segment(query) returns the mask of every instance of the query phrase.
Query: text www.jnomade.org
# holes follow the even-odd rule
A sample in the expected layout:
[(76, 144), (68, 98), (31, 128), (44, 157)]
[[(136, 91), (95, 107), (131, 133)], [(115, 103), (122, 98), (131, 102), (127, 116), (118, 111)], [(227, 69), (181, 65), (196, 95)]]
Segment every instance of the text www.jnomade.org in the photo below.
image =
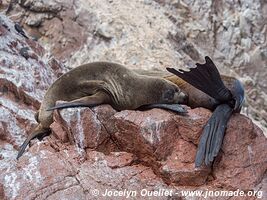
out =
[(243, 191), (238, 189), (233, 191), (227, 190), (193, 190), (185, 190), (165, 189), (151, 190), (145, 189), (137, 190), (133, 190), (121, 189), (123, 190), (108, 189), (101, 191), (97, 189), (91, 189), (90, 192), (92, 196), (116, 197), (122, 197), (126, 198), (137, 197), (169, 197), (173, 196), (192, 197), (201, 197), (205, 198), (212, 197), (253, 197), (262, 198), (263, 196), (263, 191)]

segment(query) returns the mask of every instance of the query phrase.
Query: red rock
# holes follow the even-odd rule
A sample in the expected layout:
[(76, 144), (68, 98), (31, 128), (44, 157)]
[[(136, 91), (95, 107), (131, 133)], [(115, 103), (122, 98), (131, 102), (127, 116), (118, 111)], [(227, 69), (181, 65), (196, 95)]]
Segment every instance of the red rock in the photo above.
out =
[(112, 119), (111, 123), (106, 126), (110, 131), (110, 133), (113, 137), (118, 143), (121, 149), (132, 152), (138, 156), (143, 158), (148, 156), (152, 158), (157, 160), (161, 160), (171, 153), (174, 146), (173, 142), (179, 135), (176, 123), (173, 119), (173, 114), (169, 112), (158, 109), (153, 109), (147, 112), (139, 111), (123, 111), (115, 114)]
[(107, 163), (107, 165), (111, 168), (121, 168), (125, 166), (130, 166), (134, 162), (134, 158), (133, 154), (132, 154), (125, 152), (111, 152), (109, 156), (106, 157)]
[[(250, 188), (254, 185), (257, 185), (262, 178), (266, 169), (265, 161), (266, 159), (264, 145), (266, 141), (260, 130), (245, 117), (236, 113), (231, 120), (227, 129), (225, 142), (230, 149), (229, 152), (223, 150), (225, 155), (221, 155), (216, 159), (215, 165), (221, 170), (217, 171), (215, 167), (213, 170), (213, 179), (211, 182), (209, 175), (211, 170), (207, 168), (195, 169), (194, 162), (197, 146), (193, 142), (197, 142), (203, 127), (210, 114), (206, 109), (200, 108), (189, 111), (189, 116), (180, 116), (170, 112), (158, 109), (154, 109), (147, 111), (124, 111), (116, 113), (111, 107), (101, 106), (99, 108), (105, 108), (107, 113), (114, 113), (114, 115), (105, 118), (101, 123), (105, 123), (105, 132), (111, 135), (115, 144), (119, 147), (119, 151), (123, 151), (130, 152), (137, 156), (137, 161), (142, 162), (153, 169), (155, 173), (160, 175), (166, 182), (184, 186), (198, 186), (206, 184), (214, 184), (218, 187), (233, 188), (238, 188), (240, 180), (245, 181), (240, 184), (245, 188)], [(249, 139), (253, 148), (255, 142), (260, 144), (262, 154), (255, 151), (256, 154), (262, 156), (251, 155), (253, 158), (261, 163), (260, 168), (255, 162), (256, 175), (253, 179), (251, 173), (247, 174), (246, 166), (248, 161), (248, 155), (240, 157), (240, 153), (243, 148), (246, 149), (248, 140), (241, 130), (245, 130), (250, 134)], [(68, 113), (68, 116), (76, 116), (82, 114), (79, 118), (83, 118), (83, 115), (89, 116), (85, 111), (90, 109), (86, 109), (71, 111), (77, 113), (76, 115)], [(83, 129), (83, 132), (89, 132), (96, 129), (88, 126)], [(234, 136), (241, 134), (240, 137), (232, 138), (228, 142), (229, 132)], [(232, 123), (234, 119), (240, 126), (234, 127)], [(62, 117), (66, 116), (67, 111), (61, 111)], [(185, 138), (185, 133), (180, 131), (190, 132), (189, 136)], [(83, 126), (81, 122), (77, 122), (77, 126)], [(231, 144), (235, 140), (235, 150)], [(257, 137), (262, 142), (258, 142), (254, 141)], [(88, 124), (93, 123), (87, 118)], [(90, 139), (95, 140), (96, 134)], [(71, 120), (67, 117), (69, 121), (75, 120), (75, 117)], [(227, 163), (224, 159), (230, 159)], [(232, 180), (230, 177), (234, 178), (236, 182)], [(237, 175), (233, 170), (238, 171)], [(194, 129), (194, 125), (199, 127)], [(95, 119), (95, 116), (90, 116)], [(241, 125), (246, 123), (246, 126)], [(97, 124), (100, 122), (93, 122)], [(237, 150), (239, 153), (235, 154)], [(247, 178), (248, 174), (250, 178)]]
[[(73, 109), (71, 108), (60, 111), (62, 117), (56, 113), (54, 116), (55, 122), (52, 127), (52, 129), (56, 135), (60, 138), (68, 138), (71, 143), (78, 145), (81, 149), (90, 148), (94, 149), (97, 148), (101, 148), (102, 144), (109, 140), (110, 136), (107, 132), (105, 127), (98, 118), (105, 118), (115, 111), (109, 108), (108, 113), (102, 113), (106, 116), (98, 117), (98, 112), (93, 112), (90, 108), (84, 109), (78, 109), (80, 108)], [(57, 133), (56, 129), (60, 128), (58, 125), (59, 123), (63, 125), (62, 130)], [(79, 123), (76, 123), (78, 119)], [(76, 112), (79, 111), (81, 112)], [(100, 114), (101, 115), (101, 111)]]
[[(54, 113), (54, 122), (51, 127), (53, 133), (41, 142), (34, 140), (19, 161), (16, 160), (17, 148), (23, 141), (36, 123), (33, 116), (47, 87), (63, 72), (61, 64), (54, 60), (49, 62), (42, 47), (32, 41), (30, 42), (12, 28), (14, 24), (1, 14), (1, 19), (11, 28), (7, 35), (1, 35), (3, 41), (0, 45), (3, 53), (0, 59), (1, 66), (0, 73), (1, 92), (0, 123), (0, 199), (108, 199), (103, 196), (106, 190), (137, 191), (136, 199), (148, 199), (148, 197), (141, 197), (140, 192), (144, 189), (157, 192), (161, 190), (204, 190), (243, 190), (264, 191), (263, 200), (266, 196), (267, 142), (261, 130), (246, 117), (239, 114), (233, 115), (228, 126), (220, 155), (216, 159), (212, 169), (204, 168), (194, 170), (194, 160), (198, 142), (204, 125), (212, 113), (204, 108), (188, 109), (188, 116), (180, 116), (171, 112), (158, 109), (154, 109), (146, 111), (116, 111), (108, 105), (103, 105), (93, 108), (75, 108), (62, 110)], [(27, 44), (37, 57), (26, 59), (19, 54), (19, 49)], [(174, 195), (170, 197), (150, 197), (149, 199), (185, 198)], [(92, 196), (96, 189), (99, 191), (99, 197)], [(116, 199), (125, 199), (125, 197), (116, 197)], [(201, 197), (193, 197), (197, 199), (204, 199)]]
[[(47, 56), (42, 46), (35, 42), (25, 38), (14, 29), (14, 23), (5, 16), (1, 15), (1, 23), (0, 28), (8, 31), (7, 34), (1, 36), (1, 42), (0, 47), (1, 53), (0, 64), (1, 62), (0, 79), (0, 99), (1, 97), (0, 117), (1, 125), (0, 139), (8, 142), (17, 148), (23, 142), (24, 138), (31, 130), (36, 122), (34, 119), (34, 112), (39, 108), (42, 97), (49, 84), (51, 84), (57, 77), (55, 73), (47, 61)], [(29, 51), (37, 55), (37, 58), (32, 59), (31, 56), (27, 61), (20, 53), (20, 49), (23, 47), (28, 47)], [(58, 63), (57, 72), (63, 72), (62, 64)]]
[(262, 132), (251, 120), (246, 117), (241, 115), (235, 114), (231, 119), (229, 123), (223, 143), (222, 149), (221, 153), (222, 153), (221, 159), (217, 159), (214, 169), (215, 184), (221, 187), (230, 188), (241, 188), (247, 190), (251, 189), (252, 185), (257, 185), (262, 180), (267, 168), (267, 140), (264, 136)]
[(204, 110), (200, 108), (193, 109), (195, 110), (188, 109), (188, 115), (185, 117), (179, 117), (175, 118), (176, 123), (180, 124), (179, 125), (179, 134), (180, 132), (182, 138), (187, 141), (189, 142), (193, 142), (194, 144), (198, 144), (198, 141), (202, 133), (202, 129), (203, 127), (207, 122), (211, 115), (211, 112), (208, 110)]
[(180, 139), (175, 143), (175, 147), (172, 153), (172, 155), (168, 156), (166, 161), (160, 163), (162, 164), (162, 165), (160, 170), (163, 177), (170, 183), (175, 183), (175, 185), (188, 186), (199, 186), (205, 184), (206, 181), (208, 177), (210, 171), (211, 170), (207, 168), (199, 169), (195, 169), (194, 163), (196, 152), (197, 147), (193, 144), (186, 141), (182, 139)]

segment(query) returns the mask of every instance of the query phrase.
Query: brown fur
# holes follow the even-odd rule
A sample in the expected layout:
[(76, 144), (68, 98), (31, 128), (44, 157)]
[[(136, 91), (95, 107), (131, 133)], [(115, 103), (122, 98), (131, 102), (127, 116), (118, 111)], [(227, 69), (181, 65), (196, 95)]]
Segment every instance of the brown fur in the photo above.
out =
[[(136, 69), (135, 72), (140, 74), (154, 77), (163, 78), (169, 81), (170, 81), (179, 87), (182, 91), (184, 93), (188, 96), (188, 102), (186, 103), (190, 108), (203, 107), (212, 110), (219, 104), (216, 100), (205, 93), (199, 90), (183, 80), (177, 76), (170, 73), (166, 71), (151, 71), (139, 69)], [(230, 89), (231, 92), (233, 88), (232, 89), (233, 84), (237, 79), (233, 77), (222, 75), (221, 76), (221, 77), (226, 87)]]
[[(187, 105), (191, 107), (191, 108), (202, 107), (212, 110), (218, 105), (218, 102), (216, 100), (205, 93), (199, 90), (191, 85), (180, 78), (174, 75), (171, 75), (167, 76), (163, 76), (165, 79), (170, 81), (177, 85), (188, 97), (188, 101)], [(230, 91), (232, 91), (232, 87), (235, 80), (237, 80), (236, 78), (222, 75), (221, 77), (226, 87), (230, 89)]]

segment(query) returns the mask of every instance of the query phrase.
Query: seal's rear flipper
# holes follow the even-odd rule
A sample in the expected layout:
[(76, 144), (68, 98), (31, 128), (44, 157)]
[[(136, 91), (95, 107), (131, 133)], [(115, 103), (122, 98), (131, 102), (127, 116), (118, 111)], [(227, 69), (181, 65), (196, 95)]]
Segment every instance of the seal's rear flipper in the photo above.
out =
[(108, 102), (108, 100), (109, 96), (105, 93), (101, 92), (99, 92), (93, 95), (84, 97), (68, 102), (59, 104), (53, 107), (48, 108), (46, 111), (51, 111), (51, 110), (67, 108), (80, 107), (92, 107)]
[(233, 88), (231, 90), (232, 95), (235, 101), (234, 110), (236, 112), (240, 112), (243, 104), (244, 104), (245, 99), (244, 94), (244, 88), (240, 81), (239, 80), (235, 80), (233, 84)]
[(50, 129), (43, 129), (41, 125), (39, 125), (34, 131), (33, 133), (29, 135), (22, 145), (20, 146), (18, 154), (16, 158), (18, 160), (23, 154), (30, 141), (36, 138), (38, 138), (40, 140), (44, 138), (44, 137), (49, 135), (50, 133)]
[(183, 106), (179, 104), (151, 104), (149, 105), (145, 105), (138, 108), (140, 110), (145, 110), (155, 108), (161, 108), (163, 109), (172, 111), (179, 114), (186, 114), (187, 112), (186, 108)]
[(207, 166), (210, 166), (214, 159), (218, 154), (221, 147), (226, 127), (227, 123), (229, 120), (233, 111), (233, 109), (227, 104), (221, 104), (216, 108), (208, 122), (205, 126), (198, 145), (198, 150), (196, 155), (195, 164), (196, 167), (200, 167), (204, 161)]
[(225, 102), (230, 100), (232, 97), (231, 93), (228, 88), (226, 88), (216, 67), (212, 61), (207, 55), (205, 58), (206, 62), (206, 63), (202, 64), (196, 63), (197, 68), (192, 68), (188, 71), (180, 70), (178, 71), (173, 68), (167, 68), (168, 71), (176, 75), (193, 86), (207, 94), (217, 100), (221, 102)]

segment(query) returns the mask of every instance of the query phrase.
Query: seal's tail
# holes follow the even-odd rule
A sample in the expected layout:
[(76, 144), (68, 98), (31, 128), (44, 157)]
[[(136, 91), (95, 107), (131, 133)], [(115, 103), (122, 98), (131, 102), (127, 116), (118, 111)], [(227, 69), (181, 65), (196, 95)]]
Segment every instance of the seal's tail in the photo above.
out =
[(204, 161), (207, 166), (210, 166), (214, 159), (218, 154), (223, 140), (226, 127), (229, 120), (233, 111), (233, 109), (227, 104), (221, 104), (216, 108), (208, 122), (205, 126), (199, 142), (197, 154), (196, 153), (195, 165), (196, 167), (200, 167)]
[(46, 129), (44, 128), (39, 124), (36, 128), (27, 138), (21, 146), (20, 146), (18, 154), (16, 158), (18, 160), (23, 154), (30, 141), (36, 138), (39, 138), (37, 139), (41, 140), (46, 136), (50, 134), (50, 129)]

